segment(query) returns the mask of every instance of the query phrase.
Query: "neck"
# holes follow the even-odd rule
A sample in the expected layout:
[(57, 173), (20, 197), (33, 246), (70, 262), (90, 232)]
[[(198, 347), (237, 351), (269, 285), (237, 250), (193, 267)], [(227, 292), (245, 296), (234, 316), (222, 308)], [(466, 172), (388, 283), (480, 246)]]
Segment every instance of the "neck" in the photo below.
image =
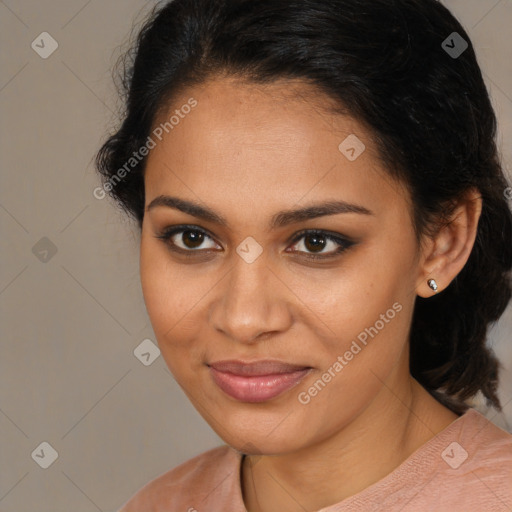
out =
[(384, 385), (379, 394), (359, 416), (329, 437), (316, 444), (303, 447), (291, 453), (269, 456), (246, 456), (243, 461), (241, 474), (244, 499), (248, 512), (276, 512), (284, 510), (295, 512), (314, 511), (334, 504), (361, 491), (384, 477), (396, 468), (416, 450), (455, 420), (457, 416), (435, 400), (408, 374), (405, 384), (395, 388), (401, 390), (399, 396), (393, 388)]

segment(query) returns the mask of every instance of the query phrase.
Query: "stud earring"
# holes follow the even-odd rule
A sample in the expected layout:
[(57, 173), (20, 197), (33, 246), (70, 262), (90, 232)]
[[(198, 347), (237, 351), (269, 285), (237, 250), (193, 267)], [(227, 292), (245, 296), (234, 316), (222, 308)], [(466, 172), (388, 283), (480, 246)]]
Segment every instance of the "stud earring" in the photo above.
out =
[(438, 292), (438, 287), (437, 282), (433, 279), (429, 279), (427, 283), (430, 288), (437, 294)]

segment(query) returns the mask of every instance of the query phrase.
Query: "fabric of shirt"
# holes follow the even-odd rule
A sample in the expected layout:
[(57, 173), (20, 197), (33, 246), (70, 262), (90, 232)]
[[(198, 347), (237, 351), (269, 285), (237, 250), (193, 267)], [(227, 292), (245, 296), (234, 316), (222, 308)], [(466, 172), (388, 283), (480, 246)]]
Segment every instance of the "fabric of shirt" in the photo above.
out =
[[(434, 437), (419, 448), (401, 464), (385, 477), (358, 493), (330, 506), (323, 508), (317, 512), (370, 512), (375, 511), (406, 512), (463, 512), (512, 512), (512, 435), (499, 428), (474, 409), (470, 409)], [(240, 477), (241, 473), (242, 454), (229, 446), (224, 445), (200, 454), (153, 480), (140, 489), (118, 512), (247, 512), (243, 501)]]

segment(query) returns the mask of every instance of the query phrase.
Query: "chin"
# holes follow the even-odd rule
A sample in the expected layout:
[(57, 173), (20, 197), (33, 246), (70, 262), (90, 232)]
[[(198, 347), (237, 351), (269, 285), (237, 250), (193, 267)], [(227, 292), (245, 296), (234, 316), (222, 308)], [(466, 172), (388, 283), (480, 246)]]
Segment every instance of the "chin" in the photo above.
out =
[[(305, 440), (304, 429), (300, 429), (300, 432), (295, 432), (278, 421), (272, 421), (273, 427), (263, 428), (257, 418), (251, 418), (247, 426), (240, 425), (240, 422), (224, 422), (222, 425), (222, 431), (215, 429), (215, 425), (210, 425), (224, 442), (233, 448), (243, 453), (254, 455), (279, 455), (295, 451), (301, 447), (297, 443), (298, 439), (303, 444)], [(281, 420), (287, 415), (285, 414), (281, 416)]]

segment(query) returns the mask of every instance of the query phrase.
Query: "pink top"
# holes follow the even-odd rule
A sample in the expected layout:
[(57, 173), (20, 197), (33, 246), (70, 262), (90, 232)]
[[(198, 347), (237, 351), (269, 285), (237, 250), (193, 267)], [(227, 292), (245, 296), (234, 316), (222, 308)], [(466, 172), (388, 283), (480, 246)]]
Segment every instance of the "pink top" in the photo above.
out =
[[(360, 492), (317, 512), (381, 511), (392, 512), (457, 512), (512, 512), (512, 435), (497, 427), (475, 410), (470, 409), (422, 446), (387, 476)], [(241, 454), (228, 446), (221, 446), (196, 456), (145, 485), (117, 512), (247, 512), (243, 502), (240, 479)]]

